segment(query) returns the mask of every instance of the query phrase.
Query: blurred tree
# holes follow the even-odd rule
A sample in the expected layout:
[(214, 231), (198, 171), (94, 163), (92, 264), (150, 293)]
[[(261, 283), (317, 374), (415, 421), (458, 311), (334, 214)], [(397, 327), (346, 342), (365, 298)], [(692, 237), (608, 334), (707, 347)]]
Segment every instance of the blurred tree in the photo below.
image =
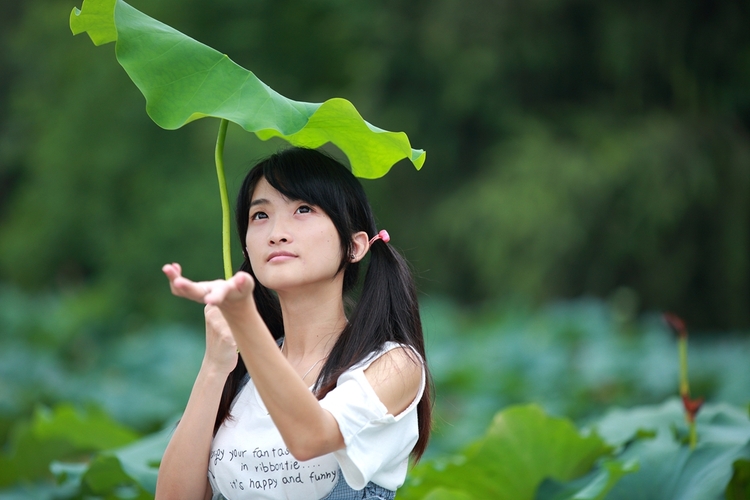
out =
[[(420, 181), (429, 188), (418, 191), (413, 175), (392, 175), (384, 181), (402, 199), (416, 202), (404, 214), (416, 213), (419, 207), (436, 207), (409, 220), (421, 269), (430, 269), (431, 283), (469, 302), (502, 295), (539, 299), (590, 293), (605, 296), (624, 284), (636, 289), (644, 307), (680, 309), (693, 324), (720, 328), (750, 326), (750, 280), (748, 236), (750, 229), (750, 70), (749, 4), (742, 2), (615, 2), (568, 1), (546, 2), (461, 2), (445, 0), (426, 4), (414, 30), (414, 50), (401, 50), (401, 54), (417, 54), (415, 85), (397, 85), (391, 101), (401, 106), (430, 100), (419, 126), (429, 141), (430, 163)], [(394, 70), (394, 79), (410, 74), (405, 65)]]
[[(407, 130), (415, 146), (427, 149), (430, 157), (421, 173), (400, 164), (385, 179), (365, 182), (381, 221), (421, 273), (423, 290), (437, 290), (471, 302), (509, 295), (535, 300), (592, 293), (605, 296), (624, 284), (636, 290), (644, 307), (678, 309), (694, 324), (720, 328), (750, 326), (750, 168), (750, 8), (745, 1), (514, 1), (457, 0), (361, 2), (334, 0), (218, 0), (210, 5), (193, 0), (158, 0), (135, 6), (227, 54), (285, 96), (310, 102), (341, 95), (355, 103), (367, 120), (391, 130)], [(0, 280), (31, 288), (56, 287), (81, 290), (81, 300), (101, 317), (200, 315), (198, 310), (169, 297), (158, 268), (166, 261), (179, 261), (196, 278), (220, 275), (219, 209), (212, 163), (214, 122), (198, 122), (176, 132), (161, 131), (146, 117), (142, 98), (115, 62), (111, 47), (93, 48), (87, 39), (71, 37), (65, 20), (73, 4), (57, 0), (9, 5), (0, 23)], [(278, 144), (261, 144), (238, 130), (230, 130), (227, 154), (230, 186), (236, 188), (244, 169)]]
[(715, 324), (721, 318), (735, 325), (748, 321), (741, 298), (748, 298), (747, 273), (750, 172), (750, 148), (744, 138), (722, 124), (681, 122), (662, 115), (613, 122), (600, 116), (580, 117), (561, 134), (538, 123), (523, 124), (519, 139), (507, 142), (486, 153), (485, 170), (444, 200), (436, 214), (443, 223), (435, 232), (445, 240), (444, 256), (463, 264), (463, 273), (445, 272), (441, 279), (470, 296), (493, 296), (511, 291), (522, 296), (550, 298), (588, 293), (607, 296), (620, 285), (637, 290), (647, 305), (689, 311), (705, 324)]

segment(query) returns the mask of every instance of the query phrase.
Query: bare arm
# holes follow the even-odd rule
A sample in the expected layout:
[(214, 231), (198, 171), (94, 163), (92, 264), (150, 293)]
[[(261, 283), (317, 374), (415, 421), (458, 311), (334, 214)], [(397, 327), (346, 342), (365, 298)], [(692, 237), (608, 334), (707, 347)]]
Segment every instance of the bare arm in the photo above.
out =
[(211, 489), (207, 477), (210, 449), (213, 436), (213, 430), (221, 394), (228, 375), (237, 363), (236, 345), (219, 310), (212, 306), (206, 306), (206, 352), (184, 413), (167, 447), (159, 469), (156, 491), (156, 499), (202, 500), (211, 498)]
[[(324, 409), (280, 351), (268, 329), (257, 311), (252, 295), (254, 284), (249, 274), (240, 272), (229, 280), (196, 283), (176, 275), (169, 276), (173, 292), (177, 295), (201, 302), (218, 305), (229, 326), (256, 387), (281, 435), (293, 456), (299, 460), (308, 460), (343, 448), (345, 444), (336, 419)], [(386, 354), (366, 370), (366, 375), (390, 413), (396, 414), (405, 409), (417, 393), (421, 379), (421, 369), (402, 348)]]

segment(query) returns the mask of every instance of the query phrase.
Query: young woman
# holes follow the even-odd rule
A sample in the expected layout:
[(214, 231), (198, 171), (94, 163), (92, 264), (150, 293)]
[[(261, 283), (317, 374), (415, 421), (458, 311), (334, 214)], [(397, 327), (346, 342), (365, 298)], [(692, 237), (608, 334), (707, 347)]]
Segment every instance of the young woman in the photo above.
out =
[[(205, 304), (207, 350), (185, 411), (164, 454), (157, 483), (156, 499), (391, 499), (405, 478), (409, 456), (417, 460), (427, 447), (431, 412), (429, 374), (425, 362), (424, 342), (413, 280), (404, 259), (388, 244), (388, 233), (376, 229), (373, 214), (360, 183), (343, 165), (318, 151), (292, 147), (259, 163), (248, 173), (238, 196), (236, 225), (245, 244), (243, 268), (230, 279), (196, 283), (183, 277), (178, 263), (164, 266), (173, 294)], [(355, 290), (362, 261), (368, 262), (357, 303), (347, 311), (347, 297)]]

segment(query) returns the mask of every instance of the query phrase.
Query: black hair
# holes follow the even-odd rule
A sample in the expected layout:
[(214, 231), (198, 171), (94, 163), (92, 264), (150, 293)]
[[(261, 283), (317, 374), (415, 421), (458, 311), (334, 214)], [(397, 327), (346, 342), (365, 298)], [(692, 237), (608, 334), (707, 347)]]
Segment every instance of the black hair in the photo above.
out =
[[(349, 313), (349, 321), (338, 338), (321, 370), (313, 389), (319, 400), (335, 387), (339, 376), (391, 340), (412, 347), (425, 361), (426, 387), (417, 407), (419, 434), (412, 456), (418, 461), (426, 449), (431, 427), (432, 387), (430, 375), (426, 365), (424, 341), (415, 285), (407, 262), (391, 245), (377, 240), (370, 248), (369, 262), (358, 300)], [(359, 282), (360, 262), (352, 263), (348, 257), (352, 252), (352, 235), (363, 230), (372, 237), (377, 231), (373, 214), (363, 188), (354, 175), (338, 161), (316, 150), (294, 147), (276, 153), (258, 163), (246, 176), (239, 193), (236, 208), (236, 223), (240, 238), (244, 242), (248, 226), (251, 197), (258, 182), (263, 179), (288, 199), (304, 201), (321, 208), (332, 221), (339, 235), (341, 250), (340, 272), (344, 272), (343, 293), (350, 294)], [(254, 297), (259, 312), (275, 339), (283, 337), (284, 329), (279, 301), (273, 292), (256, 281)], [(227, 379), (216, 419), (215, 430), (229, 417), (229, 408), (247, 371), (241, 356), (237, 366)], [(240, 269), (254, 275), (247, 252), (243, 245), (244, 261)]]

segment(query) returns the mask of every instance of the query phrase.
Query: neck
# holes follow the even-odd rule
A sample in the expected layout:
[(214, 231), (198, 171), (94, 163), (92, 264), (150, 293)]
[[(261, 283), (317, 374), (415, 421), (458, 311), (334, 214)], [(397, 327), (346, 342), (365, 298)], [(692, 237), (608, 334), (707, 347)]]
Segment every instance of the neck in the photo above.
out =
[(292, 364), (312, 359), (317, 360), (327, 356), (347, 322), (344, 310), (341, 286), (320, 287), (312, 291), (279, 292), (279, 299), (282, 311), (285, 335), (284, 348), (285, 354)]

